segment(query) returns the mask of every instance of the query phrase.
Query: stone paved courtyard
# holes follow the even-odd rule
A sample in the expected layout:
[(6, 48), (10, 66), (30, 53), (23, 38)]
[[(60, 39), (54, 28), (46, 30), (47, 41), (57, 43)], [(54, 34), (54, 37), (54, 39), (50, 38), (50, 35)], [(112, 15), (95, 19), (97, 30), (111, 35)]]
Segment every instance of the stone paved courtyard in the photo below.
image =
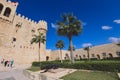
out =
[(14, 68), (4, 67), (1, 65), (0, 66), (0, 80), (30, 80), (28, 78), (23, 75), (23, 70), (29, 66), (31, 65), (25, 65), (19, 66), (21, 65), (18, 66), (17, 64)]
[(10, 77), (8, 78), (0, 79), (1, 80), (16, 80), (12, 77)]

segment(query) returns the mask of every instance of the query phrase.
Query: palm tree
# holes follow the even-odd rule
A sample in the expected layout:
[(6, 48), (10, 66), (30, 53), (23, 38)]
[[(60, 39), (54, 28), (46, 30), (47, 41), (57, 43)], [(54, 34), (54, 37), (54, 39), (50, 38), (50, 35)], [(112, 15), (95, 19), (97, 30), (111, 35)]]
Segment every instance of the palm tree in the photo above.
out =
[(72, 37), (74, 36), (78, 36), (82, 31), (82, 26), (81, 21), (76, 18), (73, 14), (67, 14), (69, 15), (63, 14), (62, 16), (63, 20), (62, 21), (58, 21), (57, 23), (58, 29), (57, 27), (57, 32), (59, 36), (66, 36), (69, 40), (69, 44), (70, 48), (71, 60), (73, 64), (74, 62), (73, 48)]
[(61, 40), (59, 40), (56, 44), (55, 46), (57, 46), (55, 47), (60, 49), (60, 52), (61, 62), (62, 64), (62, 53), (61, 49), (64, 48), (64, 42)]
[(39, 51), (38, 49), (39, 53), (38, 51), (39, 59), (39, 63), (40, 61), (40, 46), (42, 42), (44, 44), (46, 42), (46, 38), (43, 33), (38, 32), (40, 33), (38, 35), (34, 35), (34, 36), (31, 41), (31, 44), (35, 43), (39, 43)]
[(90, 46), (88, 46), (83, 49), (87, 51), (87, 55), (89, 61), (90, 59), (90, 53), (89, 55)]

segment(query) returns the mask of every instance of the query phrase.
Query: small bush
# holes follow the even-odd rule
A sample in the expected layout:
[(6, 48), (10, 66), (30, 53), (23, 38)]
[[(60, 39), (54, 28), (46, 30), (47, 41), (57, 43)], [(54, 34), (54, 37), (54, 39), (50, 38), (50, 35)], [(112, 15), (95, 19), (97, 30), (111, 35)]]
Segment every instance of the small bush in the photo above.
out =
[[(107, 71), (112, 72), (116, 72), (116, 71), (120, 72), (120, 61), (84, 61), (86, 62), (81, 61), (77, 61), (73, 64), (72, 64), (69, 62), (65, 62), (61, 63), (57, 61), (51, 61), (49, 62), (41, 62), (41, 67), (46, 67), (46, 65), (50, 64), (60, 66), (58, 67), (65, 68), (79, 69), (92, 70)], [(37, 62), (33, 62), (33, 64), (31, 65), (35, 66), (39, 66), (39, 63)]]
[(104, 60), (116, 60), (117, 61), (118, 60), (119, 62), (120, 58), (120, 57), (108, 57), (103, 59)]
[(56, 69), (60, 66), (56, 64), (49, 64), (42, 66), (41, 70), (42, 69)]

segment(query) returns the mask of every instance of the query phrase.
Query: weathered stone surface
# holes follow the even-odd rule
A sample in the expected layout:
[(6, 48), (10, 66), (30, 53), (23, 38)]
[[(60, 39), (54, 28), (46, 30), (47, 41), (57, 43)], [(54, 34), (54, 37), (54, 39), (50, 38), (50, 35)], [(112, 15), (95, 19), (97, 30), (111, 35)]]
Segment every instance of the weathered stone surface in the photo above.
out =
[[(90, 58), (98, 58), (99, 55), (100, 59), (102, 59), (106, 57), (106, 58), (111, 57), (120, 57), (120, 46), (117, 45), (113, 43), (109, 43), (111, 44), (107, 44), (95, 46), (91, 47), (89, 51)], [(87, 55), (87, 51), (85, 51), (82, 47), (81, 49), (77, 49), (73, 52), (75, 59), (80, 59), (80, 58), (84, 59), (88, 58)], [(55, 51), (48, 52), (51, 54), (51, 60), (58, 60), (59, 59), (60, 61), (60, 51), (59, 50), (55, 50)], [(62, 58), (63, 60), (68, 59), (66, 60), (70, 59), (70, 51), (64, 50), (62, 50)], [(106, 55), (105, 57), (103, 54), (104, 52)]]
[[(18, 5), (17, 4), (13, 4), (13, 2), (6, 2), (6, 0), (0, 0), (0, 6), (3, 6), (2, 10), (0, 12), (0, 59), (10, 60), (13, 59), (16, 61), (14, 62), (19, 64), (26, 63), (30, 63), (34, 61), (38, 61), (38, 44), (32, 44), (32, 46), (30, 42), (34, 34), (38, 34), (38, 30), (46, 36), (47, 28), (47, 22), (43, 20), (40, 20), (39, 23), (36, 22), (30, 19), (29, 19), (26, 17), (19, 14), (17, 16), (16, 11)], [(41, 61), (46, 60), (46, 42), (45, 44), (41, 44), (41, 50), (40, 48), (41, 56)], [(9, 8), (10, 12), (5, 15), (6, 8)]]

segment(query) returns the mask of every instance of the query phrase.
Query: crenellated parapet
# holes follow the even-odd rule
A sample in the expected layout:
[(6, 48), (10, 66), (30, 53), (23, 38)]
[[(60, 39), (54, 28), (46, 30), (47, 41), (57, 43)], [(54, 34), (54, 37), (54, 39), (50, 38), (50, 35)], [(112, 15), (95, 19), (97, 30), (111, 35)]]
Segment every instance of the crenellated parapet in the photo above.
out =
[(8, 3), (10, 5), (18, 6), (19, 3), (17, 2), (13, 2), (10, 0), (2, 0)]
[[(25, 24), (25, 20), (27, 24), (28, 21), (31, 25), (32, 23), (34, 28), (38, 29), (42, 30), (40, 29), (48, 31), (47, 30), (47, 22), (43, 20), (41, 20), (38, 22), (35, 21), (30, 19), (31, 18), (25, 17), (25, 16), (20, 14), (16, 14), (16, 16), (20, 18), (21, 20), (22, 18), (22, 20)], [(35, 26), (36, 26), (36, 27), (35, 28)]]
[(24, 20), (22, 21), (24, 21), (35, 24), (36, 26), (37, 24), (37, 22), (33, 20), (29, 19), (31, 18), (25, 17), (25, 16), (20, 14), (17, 14), (15, 15), (22, 19)]
[(40, 20), (38, 23), (38, 27), (41, 29), (47, 30), (47, 22), (43, 20)]
[(10, 0), (1, 0), (0, 2), (0, 6), (2, 9), (0, 12), (0, 18), (4, 20), (5, 21), (7, 21), (14, 25), (18, 24), (22, 24), (24, 26), (29, 26), (34, 27), (37, 31), (38, 29), (41, 30), (47, 30), (47, 22), (43, 20), (41, 20), (38, 22), (35, 21), (25, 16), (20, 14), (16, 14), (16, 9), (18, 5), (18, 2), (13, 2)]

